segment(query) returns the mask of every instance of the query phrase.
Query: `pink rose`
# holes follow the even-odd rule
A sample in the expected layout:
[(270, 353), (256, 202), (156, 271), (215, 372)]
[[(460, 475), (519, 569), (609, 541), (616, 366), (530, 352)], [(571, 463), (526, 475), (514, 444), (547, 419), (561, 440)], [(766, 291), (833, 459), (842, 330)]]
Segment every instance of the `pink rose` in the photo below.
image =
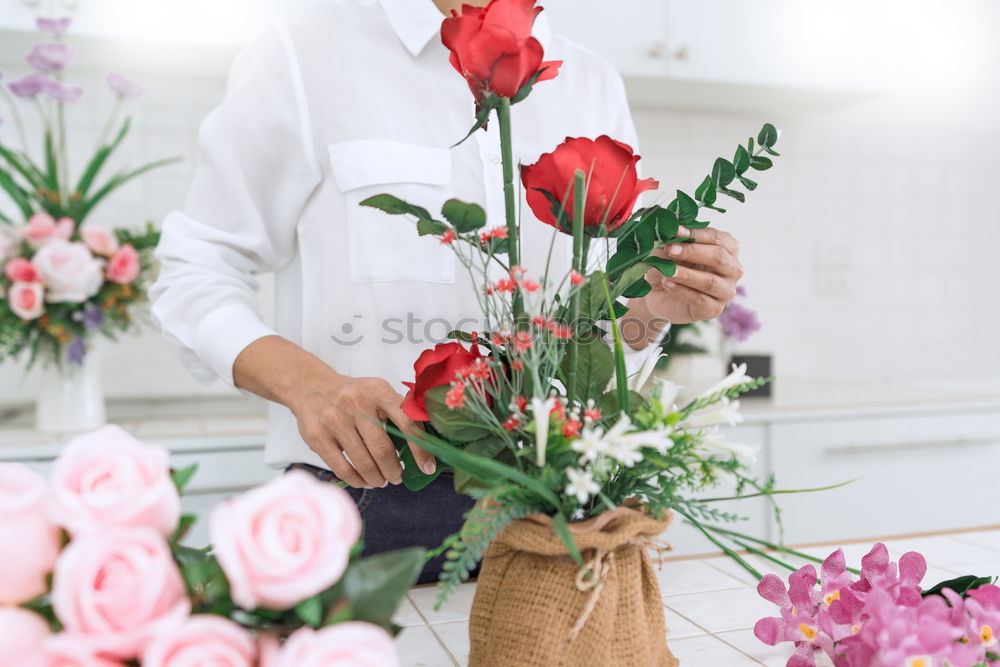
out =
[(88, 434), (75, 438), (64, 446), (50, 473), (51, 503), (51, 517), (75, 536), (86, 533), (103, 533), (113, 528), (151, 528), (162, 536), (168, 536), (177, 528), (180, 512), (179, 494), (170, 476), (167, 450), (143, 444), (116, 425), (108, 425)]
[(7, 278), (12, 282), (38, 282), (39, 278), (38, 274), (30, 260), (22, 257), (17, 257), (9, 261), (6, 265), (4, 271)]
[(32, 654), (40, 649), (44, 641), (50, 634), (50, 629), (47, 623), (40, 615), (27, 610), (15, 607), (0, 607), (0, 665), (13, 667), (23, 664), (24, 657)]
[(110, 660), (99, 656), (88, 637), (66, 633), (61, 633), (47, 637), (44, 642), (40, 651), (32, 655), (26, 663), (26, 667), (125, 667), (122, 662)]
[(153, 640), (143, 654), (142, 667), (194, 667), (202, 665), (210, 665), (214, 667), (255, 667), (256, 650), (254, 641), (246, 630), (234, 622), (219, 616), (205, 614), (192, 616), (180, 628)]
[(46, 484), (43, 478), (22, 464), (0, 464), (0, 604), (19, 604), (47, 592), (45, 577), (52, 570), (61, 547), (61, 530), (46, 516)]
[(73, 220), (69, 218), (63, 218), (57, 221), (50, 214), (42, 212), (29, 217), (28, 223), (21, 229), (22, 236), (34, 249), (38, 249), (55, 239), (69, 240), (75, 228)]
[(21, 319), (28, 321), (36, 319), (44, 313), (45, 307), (43, 285), (37, 282), (15, 282), (8, 290), (7, 296), (12, 312)]
[(394, 667), (400, 664), (392, 637), (381, 627), (361, 622), (347, 622), (322, 628), (319, 632), (305, 626), (292, 634), (282, 650), (277, 663), (278, 667)]
[(100, 653), (126, 660), (137, 657), (156, 636), (172, 632), (183, 623), (190, 611), (190, 604), (181, 574), (163, 537), (147, 527), (75, 537), (64, 550), (56, 565), (51, 598), (55, 613), (67, 632), (85, 636), (92, 647)]
[(89, 249), (83, 243), (71, 243), (60, 238), (49, 242), (35, 253), (32, 262), (47, 290), (47, 301), (54, 303), (62, 302), (81, 303), (98, 293), (104, 281), (103, 262), (93, 256)]
[(276, 610), (284, 610), (332, 586), (342, 575), (347, 566), (350, 550), (361, 534), (361, 519), (355, 503), (344, 490), (332, 484), (321, 482), (303, 471), (292, 471), (250, 491), (222, 502), (212, 512), (209, 529), (216, 556), (230, 583), (232, 600), (247, 610), (262, 606)]
[(110, 281), (120, 284), (127, 284), (132, 282), (138, 277), (141, 267), (138, 253), (132, 245), (128, 244), (123, 244), (114, 254), (109, 261), (107, 269), (107, 276)]
[(94, 254), (111, 257), (118, 250), (119, 244), (115, 235), (110, 231), (102, 227), (96, 226), (89, 226), (81, 230), (81, 236), (84, 242), (87, 246)]

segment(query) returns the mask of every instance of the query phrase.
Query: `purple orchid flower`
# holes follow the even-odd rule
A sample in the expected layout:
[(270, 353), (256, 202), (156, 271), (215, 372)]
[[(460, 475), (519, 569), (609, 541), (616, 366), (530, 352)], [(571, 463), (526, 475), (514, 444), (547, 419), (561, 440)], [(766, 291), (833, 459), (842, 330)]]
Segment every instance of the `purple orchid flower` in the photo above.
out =
[(77, 337), (67, 346), (67, 358), (70, 363), (78, 365), (81, 365), (87, 353), (87, 348), (82, 338)]
[(762, 326), (756, 311), (745, 307), (737, 303), (730, 303), (719, 317), (719, 321), (722, 326), (724, 334), (727, 338), (732, 338), (741, 342), (745, 341), (753, 334), (760, 330)]
[(108, 86), (118, 95), (123, 99), (135, 98), (141, 95), (143, 91), (141, 85), (133, 81), (118, 73), (113, 72), (108, 74), (106, 78)]
[(815, 567), (807, 565), (789, 575), (787, 589), (778, 575), (770, 574), (764, 576), (757, 588), (759, 595), (779, 607), (781, 617), (770, 617), (759, 620), (754, 627), (754, 635), (764, 643), (772, 646), (784, 642), (794, 642), (796, 649), (794, 654), (787, 663), (787, 667), (815, 667), (815, 650), (822, 650), (835, 660), (833, 639), (821, 631), (818, 617), (820, 609), (821, 595), (816, 589), (817, 577)]
[(65, 44), (57, 42), (38, 44), (31, 51), (26, 58), (28, 64), (39, 71), (48, 72), (56, 72), (64, 70), (74, 59), (75, 53), (72, 48)]
[(748, 292), (746, 288), (742, 285), (737, 285), (736, 292), (737, 296), (744, 298), (748, 297)]
[(68, 31), (72, 21), (72, 17), (65, 17), (57, 19), (43, 18), (39, 17), (35, 22), (39, 31), (57, 36), (64, 34)]
[(32, 73), (8, 84), (9, 90), (15, 95), (21, 98), (28, 99), (34, 98), (44, 90), (45, 90), (49, 77), (43, 74), (37, 73)]
[(66, 86), (59, 82), (52, 79), (47, 79), (43, 84), (45, 93), (51, 98), (59, 102), (68, 103), (75, 102), (81, 99), (84, 91), (81, 86)]

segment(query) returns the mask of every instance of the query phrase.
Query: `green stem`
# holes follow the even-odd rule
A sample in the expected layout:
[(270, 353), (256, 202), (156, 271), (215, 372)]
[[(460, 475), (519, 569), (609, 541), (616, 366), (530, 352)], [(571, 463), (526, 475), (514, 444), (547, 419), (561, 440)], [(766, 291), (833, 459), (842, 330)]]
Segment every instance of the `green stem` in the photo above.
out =
[[(578, 169), (575, 173), (574, 196), (574, 212), (572, 222), (573, 250), (573, 270), (583, 275), (584, 234), (583, 229), (586, 201), (586, 173)], [(575, 289), (571, 297), (570, 308), (570, 323), (572, 334), (569, 344), (568, 353), (569, 372), (567, 382), (567, 394), (570, 400), (574, 400), (576, 396), (577, 372), (579, 349), (579, 334), (578, 327), (580, 315), (580, 304), (582, 289)]]
[[(500, 104), (497, 108), (497, 112), (500, 134), (505, 204), (505, 214), (508, 231), (508, 255), (511, 267), (520, 266), (520, 239), (516, 213), (516, 204), (514, 186), (514, 173), (510, 102), (509, 98), (501, 98)], [(523, 301), (520, 292), (515, 292), (513, 296), (513, 313), (515, 322), (520, 322), (523, 318)]]
[(758, 580), (763, 579), (763, 574), (757, 570), (744, 559), (734, 550), (723, 543), (709, 532), (710, 526), (705, 526), (688, 514), (678, 508), (673, 510), (682, 515), (687, 521), (693, 525), (711, 542)]
[(11, 111), (22, 146), (22, 151), (27, 154), (29, 147), (28, 141), (23, 122), (19, 110), (12, 97), (5, 88), (0, 87), (0, 92)]
[[(705, 528), (714, 532), (725, 535), (731, 538), (735, 537), (741, 539), (745, 539), (773, 550), (791, 555), (815, 563), (822, 563), (825, 559), (814, 556), (760, 539), (716, 526), (708, 525), (704, 525)], [(846, 568), (846, 570), (855, 574), (860, 574), (859, 570), (851, 568)]]
[(608, 307), (614, 346), (616, 386), (620, 414), (627, 414), (629, 410), (629, 392), (623, 347), (618, 326), (618, 321), (610, 291), (608, 279), (604, 275), (603, 285)]

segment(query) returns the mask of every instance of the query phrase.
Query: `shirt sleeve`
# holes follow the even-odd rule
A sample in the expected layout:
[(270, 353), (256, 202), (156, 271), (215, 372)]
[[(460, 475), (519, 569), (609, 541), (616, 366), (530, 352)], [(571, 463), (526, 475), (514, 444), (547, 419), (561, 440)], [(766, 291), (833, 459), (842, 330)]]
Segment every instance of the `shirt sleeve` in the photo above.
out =
[[(642, 155), (638, 136), (629, 106), (625, 85), (621, 75), (609, 66), (609, 85), (608, 99), (610, 103), (610, 116), (611, 120), (609, 136), (632, 147), (636, 154)], [(670, 330), (669, 325), (664, 327), (657, 339), (641, 350), (636, 350), (627, 344), (623, 343), (626, 366), (629, 376), (637, 373), (650, 356), (658, 356), (660, 346)], [(650, 198), (648, 192), (641, 195), (635, 208), (642, 208)], [(640, 160), (638, 167), (640, 177), (642, 177), (642, 161)]]
[(160, 263), (160, 275), (150, 291), (153, 313), (167, 339), (179, 349), (182, 360), (195, 377), (204, 382), (220, 377), (233, 384), (232, 365), (239, 353), (254, 340), (275, 333), (261, 320), (256, 295), (258, 273), (277, 270), (291, 260), (296, 250), (296, 230), (301, 211), (321, 179), (309, 133), (309, 119), (293, 44), (283, 22), (248, 46), (233, 63), (223, 103), (208, 116), (200, 127), (195, 175), (183, 209), (167, 215), (156, 255)]

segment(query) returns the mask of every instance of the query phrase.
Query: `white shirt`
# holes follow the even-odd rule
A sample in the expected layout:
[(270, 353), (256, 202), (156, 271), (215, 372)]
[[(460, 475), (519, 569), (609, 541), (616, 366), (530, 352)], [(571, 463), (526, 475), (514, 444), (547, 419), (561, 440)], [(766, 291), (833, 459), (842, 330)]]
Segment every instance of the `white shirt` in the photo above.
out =
[[(199, 133), (199, 164), (184, 208), (167, 216), (157, 254), (162, 270), (151, 292), (154, 314), (193, 374), (204, 382), (217, 377), (232, 383), (232, 364), (241, 351), (257, 339), (274, 333), (294, 342), (348, 376), (384, 378), (402, 392), (401, 380), (413, 379), (413, 361), (452, 329), (474, 329), (482, 321), (470, 278), (449, 248), (433, 237), (417, 237), (414, 221), (358, 206), (360, 200), (386, 191), (435, 212), (451, 197), (484, 205), (491, 227), (505, 224), (497, 123), (452, 149), (474, 123), (473, 98), (463, 78), (453, 69), (438, 34), (443, 17), (431, 0), (334, 0), (308, 6), (278, 22), (274, 29), (243, 50), (233, 65), (223, 103), (206, 118)], [(529, 165), (569, 136), (596, 137), (604, 133), (636, 147), (636, 137), (620, 76), (601, 57), (551, 32), (544, 12), (534, 28), (549, 60), (565, 60), (557, 79), (539, 84), (527, 100), (512, 107), (515, 159)], [(275, 467), (298, 461), (324, 465), (300, 438), (293, 415), (285, 407), (271, 403), (266, 460)], [(553, 229), (537, 221), (522, 201), (523, 264), (538, 277), (544, 268)], [(276, 273), (275, 328), (263, 324), (256, 299), (257, 273)], [(552, 271), (559, 277), (569, 270), (570, 239), (559, 233)]]

